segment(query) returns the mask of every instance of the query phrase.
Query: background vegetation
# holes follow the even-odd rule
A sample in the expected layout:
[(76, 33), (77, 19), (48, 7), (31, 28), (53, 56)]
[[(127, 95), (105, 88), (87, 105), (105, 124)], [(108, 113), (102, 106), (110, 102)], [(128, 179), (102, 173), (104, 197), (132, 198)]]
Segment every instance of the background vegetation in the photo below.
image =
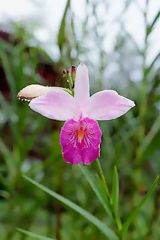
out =
[[(150, 187), (155, 178), (160, 172), (160, 91), (160, 52), (149, 62), (147, 61), (149, 49), (153, 47), (151, 37), (155, 27), (159, 23), (160, 15), (160, 8), (152, 20), (148, 22), (147, 15), (149, 8), (149, 1), (146, 1), (145, 7), (141, 13), (144, 20), (144, 30), (145, 35), (143, 47), (139, 47), (132, 36), (127, 32), (122, 23), (115, 41), (114, 48), (110, 54), (103, 50), (105, 31), (100, 31), (104, 23), (97, 13), (98, 5), (103, 3), (107, 13), (107, 1), (87, 1), (86, 16), (83, 23), (77, 21), (68, 0), (57, 36), (57, 45), (59, 49), (59, 58), (55, 60), (44, 50), (23, 25), (15, 23), (11, 25), (13, 29), (12, 33), (7, 34), (3, 31), (0, 35), (0, 178), (0, 240), (30, 240), (35, 238), (18, 232), (17, 227), (59, 240), (104, 239), (104, 235), (94, 226), (84, 218), (40, 190), (23, 178), (24, 174), (39, 182), (81, 206), (114, 229), (112, 221), (103, 209), (79, 167), (65, 164), (62, 159), (59, 141), (59, 134), (61, 123), (47, 119), (33, 112), (28, 108), (28, 104), (17, 100), (16, 96), (19, 90), (30, 83), (41, 83), (45, 85), (67, 86), (67, 82), (63, 77), (62, 70), (73, 65), (77, 65), (81, 59), (89, 66), (89, 70), (92, 81), (92, 92), (111, 87), (136, 102), (136, 107), (126, 115), (116, 120), (100, 123), (103, 130), (103, 140), (100, 161), (110, 189), (112, 184), (113, 169), (116, 164), (119, 174), (120, 191), (119, 214), (123, 222), (134, 207), (138, 204)], [(131, 225), (125, 239), (132, 240), (144, 239), (149, 240), (160, 240), (160, 189), (156, 187), (156, 190), (141, 209)], [(122, 13), (118, 21), (122, 20), (132, 1), (126, 1)], [(96, 176), (96, 162), (87, 168)], [(108, 78), (107, 73), (112, 66), (116, 66)], [(138, 73), (138, 81), (135, 80), (135, 73)], [(90, 26), (90, 18), (94, 20)]]

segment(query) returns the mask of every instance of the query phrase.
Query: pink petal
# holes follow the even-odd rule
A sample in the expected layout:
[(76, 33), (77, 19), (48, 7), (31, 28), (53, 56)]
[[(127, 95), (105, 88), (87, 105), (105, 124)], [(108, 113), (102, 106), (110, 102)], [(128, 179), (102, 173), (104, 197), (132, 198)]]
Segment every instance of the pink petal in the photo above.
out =
[(135, 106), (134, 102), (124, 97), (119, 95), (116, 91), (110, 90), (104, 90), (106, 91), (102, 91), (95, 94), (90, 98), (90, 100), (88, 108), (88, 117), (98, 120), (109, 120), (117, 118), (124, 114), (128, 111), (133, 107)]
[(81, 112), (85, 111), (85, 107), (88, 102), (89, 96), (89, 82), (88, 69), (86, 65), (81, 63), (78, 67), (76, 71), (75, 86), (74, 90), (75, 92), (74, 98), (77, 105), (78, 106), (77, 109)]
[[(72, 120), (67, 121), (64, 125), (61, 130), (60, 137), (60, 143), (61, 143), (64, 160), (66, 162), (72, 164), (86, 164), (86, 165), (90, 164), (99, 157), (100, 153), (101, 134), (101, 130), (97, 122), (97, 121), (87, 118), (85, 118), (78, 121)], [(84, 130), (85, 134), (83, 139), (80, 142), (77, 137), (77, 131), (80, 130)]]
[(34, 98), (41, 96), (45, 94), (51, 90), (54, 89), (58, 89), (58, 87), (56, 88), (57, 87), (52, 87), (44, 86), (36, 84), (33, 84), (29, 85), (21, 90), (20, 91), (17, 96), (18, 98), (28, 100), (32, 100)]
[(39, 113), (48, 118), (52, 119), (65, 121), (66, 120), (73, 118), (74, 113), (75, 109), (74, 110), (75, 106), (73, 99), (73, 97), (68, 93), (63, 90), (59, 89), (53, 89), (46, 94), (39, 97), (35, 98), (31, 101), (29, 105), (31, 109)]

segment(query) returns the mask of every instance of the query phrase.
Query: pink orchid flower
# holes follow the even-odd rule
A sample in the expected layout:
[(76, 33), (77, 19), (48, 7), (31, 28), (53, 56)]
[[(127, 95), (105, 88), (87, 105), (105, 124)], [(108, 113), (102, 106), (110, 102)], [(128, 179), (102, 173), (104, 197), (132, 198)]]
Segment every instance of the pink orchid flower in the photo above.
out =
[(51, 119), (65, 121), (60, 133), (60, 143), (62, 147), (62, 151), (65, 162), (72, 164), (90, 164), (100, 156), (100, 146), (102, 133), (97, 120), (109, 120), (117, 118), (126, 113), (130, 109), (135, 106), (134, 102), (120, 95), (116, 91), (110, 90), (106, 90), (98, 92), (91, 96), (89, 93), (89, 81), (88, 70), (85, 64), (80, 64), (76, 71), (74, 94), (74, 96), (72, 96), (62, 88), (46, 87), (38, 85), (31, 85), (21, 90), (17, 96), (20, 98), (32, 99), (29, 104), (30, 108), (46, 117)]

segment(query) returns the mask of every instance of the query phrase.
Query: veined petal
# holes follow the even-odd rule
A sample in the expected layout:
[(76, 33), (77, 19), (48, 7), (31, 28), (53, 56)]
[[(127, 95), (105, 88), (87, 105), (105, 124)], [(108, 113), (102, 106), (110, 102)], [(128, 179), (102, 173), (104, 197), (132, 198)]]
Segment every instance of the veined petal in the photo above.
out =
[(41, 96), (45, 94), (51, 90), (54, 89), (58, 89), (58, 87), (52, 87), (44, 86), (37, 84), (33, 84), (29, 85), (21, 90), (20, 91), (17, 95), (18, 98), (22, 100), (29, 100), (29, 101), (33, 99), (34, 98)]
[(90, 100), (88, 108), (88, 117), (93, 119), (100, 120), (109, 120), (117, 118), (126, 113), (130, 109), (135, 106), (135, 103), (132, 101), (120, 95), (115, 91), (111, 90), (104, 90), (106, 91), (102, 91), (95, 94), (90, 98)]
[(75, 110), (75, 105), (73, 99), (73, 97), (68, 93), (61, 89), (53, 89), (46, 94), (36, 98), (32, 99), (29, 105), (31, 109), (39, 113), (48, 118), (58, 120), (64, 121), (69, 119), (73, 118)]
[(74, 92), (75, 90), (74, 98), (76, 103), (80, 110), (84, 109), (87, 103), (88, 103), (89, 95), (89, 80), (88, 69), (86, 65), (81, 63), (78, 67), (76, 71), (75, 85)]

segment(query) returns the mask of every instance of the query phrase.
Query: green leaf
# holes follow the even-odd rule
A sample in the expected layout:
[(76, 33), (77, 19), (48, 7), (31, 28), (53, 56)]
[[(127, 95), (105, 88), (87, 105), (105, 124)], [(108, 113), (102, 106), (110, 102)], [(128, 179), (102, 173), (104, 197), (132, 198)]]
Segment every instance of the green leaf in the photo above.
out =
[(153, 68), (155, 64), (160, 58), (160, 52), (158, 52), (158, 53), (152, 61), (150, 65), (148, 66), (146, 70), (147, 72), (148, 75), (149, 73)]
[(30, 237), (32, 237), (36, 239), (45, 240), (55, 240), (55, 239), (42, 236), (32, 232), (18, 228), (17, 229), (18, 231)]
[(138, 158), (142, 161), (143, 159), (143, 157), (142, 159), (143, 155), (150, 145), (157, 133), (159, 132), (160, 128), (160, 115), (159, 115), (153, 124), (152, 127), (147, 135), (144, 139), (139, 149), (138, 154)]
[(66, 40), (66, 35), (65, 31), (66, 27), (66, 18), (68, 10), (70, 6), (70, 0), (67, 0), (66, 6), (64, 11), (63, 18), (62, 18), (59, 30), (57, 39), (59, 48), (60, 48), (61, 51), (62, 47)]
[(122, 233), (123, 237), (125, 235), (131, 223), (134, 221), (140, 210), (148, 199), (148, 197), (149, 199), (157, 187), (160, 183), (160, 176), (157, 176), (150, 189), (145, 196), (138, 205), (138, 206), (133, 209), (129, 215), (126, 221), (123, 226)]
[(149, 35), (152, 31), (156, 23), (159, 19), (160, 15), (160, 11), (158, 11), (152, 22), (148, 27), (147, 31), (147, 35)]
[(24, 176), (24, 178), (39, 188), (53, 197), (64, 204), (65, 205), (69, 207), (82, 216), (97, 227), (108, 239), (113, 240), (118, 240), (118, 238), (117, 236), (112, 229), (111, 229), (105, 224), (88, 212), (76, 204), (69, 200), (57, 193), (51, 190), (37, 182), (26, 176)]
[(13, 159), (13, 157), (11, 153), (3, 141), (0, 139), (0, 150), (2, 155), (3, 155), (6, 165), (8, 169), (8, 174), (11, 178), (12, 180), (13, 175), (14, 177), (15, 169), (15, 165)]
[(117, 169), (115, 165), (114, 170), (112, 184), (112, 193), (111, 195), (113, 207), (115, 214), (117, 215), (118, 210), (119, 196), (119, 179)]
[(2, 64), (4, 70), (6, 75), (7, 79), (10, 89), (13, 100), (17, 99), (16, 98), (16, 87), (12, 71), (11, 72), (11, 68), (9, 60), (7, 54), (4, 52), (0, 52), (0, 57)]
[(104, 191), (105, 189), (105, 192), (109, 199), (110, 199), (110, 195), (107, 183), (102, 169), (101, 164), (99, 160), (98, 158), (96, 161), (96, 166), (99, 178), (99, 180), (100, 178), (103, 186)]
[(86, 167), (86, 166), (79, 165), (78, 167), (79, 167), (89, 184), (99, 200), (102, 205), (108, 214), (111, 215), (111, 213), (109, 203), (108, 197), (106, 196), (105, 189), (104, 190), (103, 185), (101, 180), (98, 176), (96, 182), (96, 178), (92, 175), (91, 174), (87, 168)]

